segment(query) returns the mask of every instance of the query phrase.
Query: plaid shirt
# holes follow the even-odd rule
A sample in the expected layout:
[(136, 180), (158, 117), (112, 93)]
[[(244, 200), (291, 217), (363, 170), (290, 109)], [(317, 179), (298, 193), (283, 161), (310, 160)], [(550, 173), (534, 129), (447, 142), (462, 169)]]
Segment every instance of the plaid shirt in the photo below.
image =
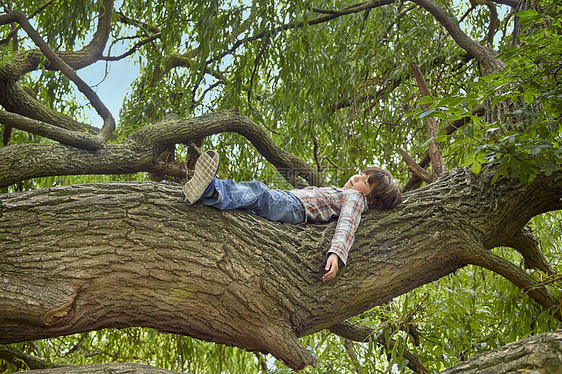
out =
[(367, 204), (366, 197), (360, 192), (351, 189), (332, 187), (306, 187), (308, 188), (291, 190), (290, 192), (296, 196), (303, 204), (306, 216), (305, 221), (322, 222), (326, 222), (338, 216), (338, 221), (328, 254), (332, 253), (336, 253), (345, 265), (347, 262), (349, 251), (353, 243), (356, 230), (360, 222), (361, 215), (367, 208)]

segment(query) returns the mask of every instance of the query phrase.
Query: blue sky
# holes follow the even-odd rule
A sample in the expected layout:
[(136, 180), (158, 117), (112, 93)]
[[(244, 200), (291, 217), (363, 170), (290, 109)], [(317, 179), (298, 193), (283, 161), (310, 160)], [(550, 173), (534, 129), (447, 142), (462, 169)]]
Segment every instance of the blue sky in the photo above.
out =
[[(134, 59), (130, 57), (120, 61), (109, 62), (107, 66), (107, 78), (106, 75), (106, 61), (99, 61), (92, 65), (78, 71), (78, 75), (88, 84), (93, 87), (102, 101), (109, 109), (118, 123), (119, 114), (124, 98), (130, 91), (130, 86), (132, 82), (139, 74), (139, 66), (133, 63)], [(85, 114), (89, 122), (94, 126), (101, 127), (103, 123), (101, 118), (92, 107), (88, 105)], [(80, 92), (76, 92), (77, 101), (82, 104), (88, 103), (87, 99)]]

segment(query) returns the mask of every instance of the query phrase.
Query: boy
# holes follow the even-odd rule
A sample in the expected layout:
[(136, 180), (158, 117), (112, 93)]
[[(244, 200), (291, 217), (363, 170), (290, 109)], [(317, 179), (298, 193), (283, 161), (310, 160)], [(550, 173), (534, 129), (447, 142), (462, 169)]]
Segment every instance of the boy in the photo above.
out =
[(207, 151), (201, 155), (196, 164), (194, 175), (183, 187), (182, 200), (189, 205), (199, 201), (221, 210), (245, 209), (273, 221), (295, 224), (310, 222), (325, 222), (339, 216), (336, 229), (331, 243), (325, 268), (326, 273), (321, 280), (326, 281), (335, 277), (339, 267), (338, 258), (345, 264), (362, 214), (370, 206), (376, 209), (391, 209), (401, 203), (400, 189), (389, 172), (378, 167), (368, 167), (360, 174), (352, 176), (342, 188), (330, 187), (310, 187), (288, 191), (272, 190), (259, 181), (244, 182), (216, 179), (220, 158), (216, 151)]

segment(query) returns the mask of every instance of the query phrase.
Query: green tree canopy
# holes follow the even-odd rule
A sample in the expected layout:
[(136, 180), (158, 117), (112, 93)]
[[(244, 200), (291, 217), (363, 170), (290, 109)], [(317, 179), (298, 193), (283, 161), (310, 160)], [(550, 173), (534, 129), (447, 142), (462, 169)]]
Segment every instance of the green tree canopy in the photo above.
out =
[[(492, 253), (515, 266), (548, 296), (551, 308), (529, 296), (529, 288), (506, 280), (504, 270), (490, 269), (483, 260), (351, 317), (347, 322), (365, 329), (355, 335), (339, 331), (337, 326), (301, 338), (301, 342), (318, 357), (318, 367), (305, 369), (310, 372), (438, 371), (507, 343), (560, 328), (561, 219), (562, 125), (562, 7), (554, 0), (541, 1), (489, 0), (480, 1), (382, 0), (352, 3), (337, 1), (147, 1), (22, 0), (1, 2), (0, 27), (0, 130), (3, 136), (0, 158), (0, 202), (18, 193), (48, 187), (91, 182), (165, 180), (184, 182), (201, 148), (215, 148), (224, 156), (218, 176), (240, 180), (259, 179), (276, 188), (322, 183), (340, 185), (360, 168), (374, 164), (390, 169), (407, 191), (416, 191), (425, 182), (429, 189), (448, 170), (463, 166), (486, 181), (490, 192), (497, 183), (552, 185), (550, 200), (538, 200), (532, 213), (520, 212), (534, 232), (493, 246)], [(178, 335), (134, 327), (123, 330), (103, 330), (3, 346), (0, 353), (8, 371), (26, 367), (132, 361), (182, 372), (289, 372), (288, 368), (272, 357)], [(113, 79), (111, 65), (127, 63), (140, 69), (117, 117), (79, 76), (89, 65), (106, 62), (108, 79)], [(86, 118), (82, 98), (99, 114), (100, 119)], [(509, 248), (534, 248), (522, 255)], [(437, 228), (427, 235), (440, 235)]]

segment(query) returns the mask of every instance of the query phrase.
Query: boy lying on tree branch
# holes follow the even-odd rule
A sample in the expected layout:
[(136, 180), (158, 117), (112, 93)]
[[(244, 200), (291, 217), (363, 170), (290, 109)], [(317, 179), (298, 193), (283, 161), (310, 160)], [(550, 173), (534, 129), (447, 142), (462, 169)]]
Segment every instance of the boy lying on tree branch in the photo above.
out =
[(366, 167), (361, 174), (353, 175), (345, 184), (343, 188), (331, 187), (310, 187), (288, 191), (270, 189), (264, 184), (258, 181), (244, 182), (235, 182), (229, 179), (224, 180), (215, 178), (221, 159), (216, 151), (207, 151), (201, 155), (196, 164), (194, 175), (183, 187), (182, 196), (184, 202), (191, 205), (198, 201), (221, 210), (244, 209), (272, 221), (294, 224), (309, 222), (326, 222), (338, 217), (336, 229), (327, 254), (326, 273), (321, 280), (327, 281), (334, 278), (339, 268), (338, 257), (345, 265), (363, 212), (369, 207), (382, 210), (391, 209), (401, 203), (400, 188), (388, 171), (377, 167)]

